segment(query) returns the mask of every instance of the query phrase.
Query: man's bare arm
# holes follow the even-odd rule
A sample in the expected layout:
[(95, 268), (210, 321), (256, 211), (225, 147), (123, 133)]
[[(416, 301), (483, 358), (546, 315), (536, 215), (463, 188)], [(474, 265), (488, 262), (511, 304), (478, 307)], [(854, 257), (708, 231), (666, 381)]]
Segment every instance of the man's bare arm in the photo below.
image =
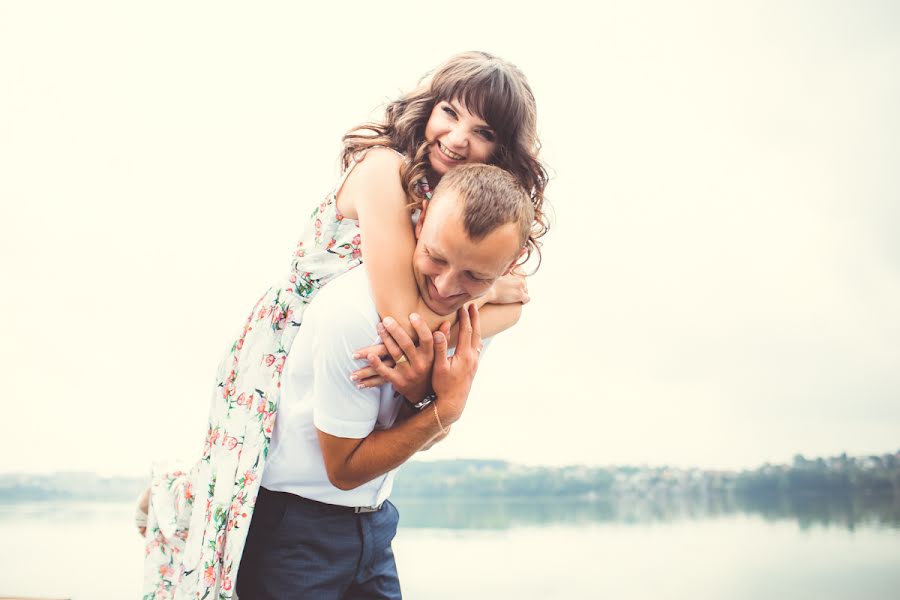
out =
[(419, 451), (428, 446), (462, 415), (477, 367), (481, 339), (477, 307), (459, 310), (459, 341), (454, 355), (447, 358), (447, 336), (440, 332), (434, 334), (434, 352), (435, 358), (432, 382), (437, 399), (434, 404), (387, 430), (374, 431), (362, 439), (342, 438), (318, 431), (318, 438), (329, 480), (334, 486), (344, 490), (353, 489), (399, 466)]
[[(432, 440), (442, 434), (432, 407), (430, 406), (389, 429), (373, 431), (370, 435), (362, 439), (339, 438), (318, 430), (318, 436), (329, 480), (336, 487), (343, 490), (353, 489), (400, 466), (417, 452), (431, 444)], [(445, 412), (437, 401), (439, 414)], [(444, 418), (451, 419), (448, 413), (442, 416), (442, 424)]]

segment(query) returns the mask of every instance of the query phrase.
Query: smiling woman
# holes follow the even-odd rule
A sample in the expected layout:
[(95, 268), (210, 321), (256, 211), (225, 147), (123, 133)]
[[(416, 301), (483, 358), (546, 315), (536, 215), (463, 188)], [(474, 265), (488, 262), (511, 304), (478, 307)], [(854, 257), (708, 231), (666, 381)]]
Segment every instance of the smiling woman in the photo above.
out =
[[(322, 287), (365, 261), (374, 303), (381, 318), (391, 316), (412, 334), (408, 315), (417, 312), (430, 330), (437, 330), (463, 302), (476, 299), (483, 310), (483, 331), (490, 336), (515, 324), (528, 297), (522, 276), (511, 272), (517, 259), (538, 248), (538, 240), (547, 230), (542, 207), (547, 175), (537, 156), (535, 101), (523, 74), (512, 64), (483, 52), (469, 52), (455, 56), (424, 79), (414, 91), (387, 105), (384, 120), (355, 128), (344, 137), (343, 177), (315, 210), (295, 252), (288, 276), (268, 290), (253, 308), (219, 367), (202, 458), (187, 470), (154, 472), (146, 534), (145, 597), (214, 597), (225, 600), (232, 596), (249, 527), (265, 475), (264, 469), (282, 392), (282, 372), (307, 307)], [(466, 269), (431, 268), (425, 288), (413, 263), (415, 240), (411, 212), (426, 208), (431, 189), (458, 165), (489, 163), (504, 169), (508, 184), (530, 208), (524, 221), (517, 217), (511, 231), (479, 233), (470, 227), (456, 234), (476, 240), (498, 235), (519, 251), (483, 254), (479, 257), (453, 257), (453, 264), (466, 264)], [(450, 188), (464, 199), (468, 180), (463, 179)], [(441, 251), (437, 231), (431, 248)], [(414, 405), (422, 398), (406, 398)]]
[(468, 162), (479, 163), (488, 162), (494, 151), (496, 135), (483, 119), (469, 112), (461, 101), (457, 100), (440, 101), (433, 110), (426, 127), (425, 138), (431, 145), (429, 156), (432, 171), (442, 176), (452, 167)]

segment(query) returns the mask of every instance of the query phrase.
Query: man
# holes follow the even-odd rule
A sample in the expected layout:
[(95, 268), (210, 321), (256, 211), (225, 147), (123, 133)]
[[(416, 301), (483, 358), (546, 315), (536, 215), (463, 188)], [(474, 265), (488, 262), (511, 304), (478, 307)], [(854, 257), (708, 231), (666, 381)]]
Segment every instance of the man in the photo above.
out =
[(495, 166), (471, 165), (456, 168), (444, 176), (431, 201), (425, 204), (415, 229), (417, 243), (412, 265), (421, 297), (431, 310), (444, 316), (458, 312), (459, 328), (455, 354), (448, 358), (446, 328), (432, 335), (421, 319), (410, 317), (420, 341), (416, 347), (392, 320), (384, 319), (394, 338), (382, 334), (395, 361), (413, 363), (420, 372), (433, 365), (430, 385), (404, 384), (376, 359), (379, 372), (397, 385), (360, 389), (347, 376), (358, 367), (352, 352), (370, 344), (379, 321), (363, 265), (325, 286), (306, 311), (302, 333), (294, 343), (284, 369), (282, 397), (262, 483), (238, 575), (238, 594), (242, 600), (265, 598), (400, 598), (400, 590), (391, 544), (399, 520), (396, 508), (388, 501), (395, 469), (417, 452), (444, 436), (463, 413), (481, 349), (478, 310), (468, 303), (488, 291), (496, 279), (510, 270), (521, 255), (534, 217), (530, 199), (511, 176)]

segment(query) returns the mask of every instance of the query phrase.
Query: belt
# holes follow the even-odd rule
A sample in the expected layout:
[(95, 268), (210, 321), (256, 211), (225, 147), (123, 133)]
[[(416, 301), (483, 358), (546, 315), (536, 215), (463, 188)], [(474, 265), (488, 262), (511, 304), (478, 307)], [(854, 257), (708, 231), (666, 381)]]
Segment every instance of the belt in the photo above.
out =
[(371, 513), (379, 511), (384, 506), (384, 501), (375, 506), (348, 506), (328, 504), (287, 492), (280, 492), (274, 491), (261, 487), (259, 492), (262, 494), (275, 495), (280, 496), (288, 501), (313, 504), (322, 509), (337, 512), (347, 512), (357, 514)]

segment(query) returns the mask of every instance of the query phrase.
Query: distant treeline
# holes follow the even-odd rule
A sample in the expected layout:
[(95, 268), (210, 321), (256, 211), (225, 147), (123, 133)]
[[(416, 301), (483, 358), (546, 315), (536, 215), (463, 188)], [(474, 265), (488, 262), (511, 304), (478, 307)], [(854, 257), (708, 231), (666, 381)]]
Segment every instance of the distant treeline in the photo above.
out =
[(594, 498), (632, 496), (651, 497), (668, 496), (703, 497), (726, 494), (741, 497), (764, 497), (789, 494), (865, 493), (900, 496), (900, 452), (878, 456), (850, 457), (845, 454), (827, 458), (807, 459), (798, 454), (791, 465), (764, 465), (756, 469), (737, 472), (665, 467), (528, 467), (501, 461), (458, 461), (412, 462), (401, 469), (395, 484), (395, 493), (400, 496), (421, 497), (585, 497)]
[(755, 470), (742, 472), (735, 477), (735, 491), (742, 495), (760, 496), (778, 494), (856, 492), (883, 494), (888, 493), (900, 496), (900, 452), (880, 456), (850, 457), (845, 454), (828, 458), (807, 459), (800, 455), (795, 456), (792, 465), (765, 465)]
[[(791, 465), (764, 465), (756, 469), (738, 472), (664, 467), (535, 467), (494, 460), (412, 461), (401, 468), (395, 483), (394, 496), (400, 498), (566, 498), (570, 499), (639, 498), (651, 499), (678, 498), (709, 501), (724, 497), (748, 500), (815, 494), (823, 495), (858, 494), (900, 497), (900, 451), (878, 456), (850, 457), (845, 454), (827, 458), (807, 459), (798, 454)], [(91, 473), (70, 473), (48, 475), (0, 475), (0, 501), (63, 500), (120, 500), (134, 498), (147, 483), (147, 479), (122, 477), (104, 478)]]

